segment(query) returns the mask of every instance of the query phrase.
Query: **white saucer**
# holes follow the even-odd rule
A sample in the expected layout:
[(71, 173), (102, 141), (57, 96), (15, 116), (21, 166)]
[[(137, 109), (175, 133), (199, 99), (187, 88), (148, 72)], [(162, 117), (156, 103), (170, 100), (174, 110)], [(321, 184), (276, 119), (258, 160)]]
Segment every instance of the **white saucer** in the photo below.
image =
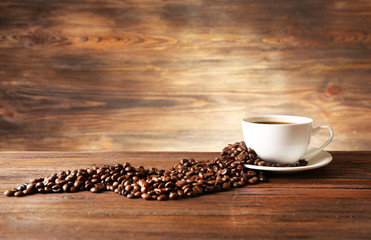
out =
[[(323, 150), (320, 153), (313, 157), (309, 159), (307, 159), (308, 163), (306, 166), (288, 167), (278, 167), (260, 166), (248, 164), (245, 164), (245, 168), (246, 167), (250, 169), (267, 171), (285, 173), (291, 173), (304, 171), (308, 170), (315, 169), (322, 167), (330, 163), (333, 159), (331, 154)], [(307, 152), (316, 150), (318, 148), (310, 147), (309, 147)]]

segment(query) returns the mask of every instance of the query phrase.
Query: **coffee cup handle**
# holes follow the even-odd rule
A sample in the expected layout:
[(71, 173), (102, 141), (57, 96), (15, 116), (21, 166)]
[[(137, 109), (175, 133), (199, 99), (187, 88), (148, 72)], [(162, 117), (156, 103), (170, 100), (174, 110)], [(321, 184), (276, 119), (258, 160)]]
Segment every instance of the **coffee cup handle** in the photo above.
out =
[(330, 133), (330, 137), (328, 139), (320, 148), (313, 152), (308, 153), (308, 154), (303, 156), (301, 159), (309, 159), (313, 157), (319, 153), (332, 141), (334, 134), (334, 133), (331, 127), (327, 126), (319, 126), (321, 127), (314, 128), (312, 131), (311, 136), (317, 135), (316, 134), (317, 132), (322, 129), (328, 129)]

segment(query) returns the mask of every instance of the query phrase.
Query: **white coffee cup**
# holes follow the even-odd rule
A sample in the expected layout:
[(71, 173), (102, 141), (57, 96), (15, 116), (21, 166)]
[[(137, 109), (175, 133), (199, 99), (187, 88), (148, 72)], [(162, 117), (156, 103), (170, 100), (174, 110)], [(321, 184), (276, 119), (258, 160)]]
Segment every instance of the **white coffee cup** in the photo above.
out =
[[(241, 119), (243, 135), (246, 146), (252, 148), (262, 160), (283, 164), (293, 164), (301, 159), (310, 159), (319, 153), (332, 141), (334, 133), (331, 127), (327, 126), (321, 126), (313, 129), (313, 120), (307, 117), (280, 115), (260, 115), (258, 116), (252, 116)], [(320, 129), (328, 129), (330, 133), (330, 136), (324, 144), (315, 151), (311, 151), (310, 153), (306, 153), (312, 136), (314, 136)]]

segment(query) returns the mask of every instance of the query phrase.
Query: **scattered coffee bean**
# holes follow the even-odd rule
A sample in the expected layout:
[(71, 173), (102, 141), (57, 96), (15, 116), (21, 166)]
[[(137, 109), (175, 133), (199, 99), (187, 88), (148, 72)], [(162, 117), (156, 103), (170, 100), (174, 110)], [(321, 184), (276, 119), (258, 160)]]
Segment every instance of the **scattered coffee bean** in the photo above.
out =
[(91, 189), (90, 187), (90, 192), (95, 193), (99, 193), (101, 190), (97, 187), (92, 187)]
[(148, 200), (152, 200), (152, 196), (146, 193), (142, 193), (141, 196), (143, 199)]
[(168, 196), (163, 194), (159, 196), (158, 195), (157, 200), (162, 201), (169, 199), (168, 198)]
[(14, 193), (15, 198), (16, 197), (20, 197), (26, 195), (22, 192), (24, 191), (19, 191), (21, 190), (17, 191)]
[[(175, 200), (180, 198), (193, 197), (204, 194), (217, 192), (243, 186), (247, 184), (255, 184), (259, 182), (263, 182), (267, 180), (263, 172), (258, 172), (245, 168), (244, 164), (255, 162), (262, 165), (269, 165), (270, 163), (260, 160), (251, 148), (246, 148), (244, 142), (237, 142), (224, 148), (220, 156), (212, 160), (206, 161), (198, 161), (194, 159), (181, 159), (179, 163), (167, 170), (161, 170), (154, 168), (150, 169), (146, 169), (142, 166), (136, 167), (131, 166), (130, 163), (118, 164), (114, 166), (93, 167), (93, 168), (62, 171), (44, 178), (31, 179), (28, 184), (21, 185), (14, 189), (3, 192), (5, 196), (22, 196), (37, 193), (52, 193), (69, 192), (88, 191), (96, 193), (108, 190), (127, 197), (128, 198), (142, 198), (146, 200), (151, 200), (155, 199), (162, 201), (170, 199)], [(300, 164), (305, 164), (305, 161), (299, 161)]]
[(14, 191), (10, 190), (6, 190), (4, 193), (5, 196), (13, 196), (14, 195)]

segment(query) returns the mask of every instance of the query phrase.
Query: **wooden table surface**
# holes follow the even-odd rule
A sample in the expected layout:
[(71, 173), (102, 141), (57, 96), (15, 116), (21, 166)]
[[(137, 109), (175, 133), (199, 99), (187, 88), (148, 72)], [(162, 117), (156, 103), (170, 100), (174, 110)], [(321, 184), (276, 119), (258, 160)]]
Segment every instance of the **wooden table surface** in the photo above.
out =
[[(129, 199), (111, 192), (96, 194), (88, 192), (49, 194), (38, 194), (20, 198), (0, 196), (0, 239), (146, 239), (248, 239), (269, 238), (350, 239), (368, 239), (371, 235), (371, 152), (331, 152), (334, 158), (333, 162), (323, 168), (295, 174), (269, 175), (269, 182), (238, 188), (223, 192), (174, 201), (147, 201), (140, 199)], [(142, 165), (147, 168), (155, 167), (167, 169), (173, 166), (182, 158), (194, 158), (198, 160), (214, 159), (219, 153), (163, 152), (0, 152), (0, 188), (2, 192), (27, 182), (32, 178), (43, 177), (62, 170), (108, 165), (130, 161), (135, 166)]]

